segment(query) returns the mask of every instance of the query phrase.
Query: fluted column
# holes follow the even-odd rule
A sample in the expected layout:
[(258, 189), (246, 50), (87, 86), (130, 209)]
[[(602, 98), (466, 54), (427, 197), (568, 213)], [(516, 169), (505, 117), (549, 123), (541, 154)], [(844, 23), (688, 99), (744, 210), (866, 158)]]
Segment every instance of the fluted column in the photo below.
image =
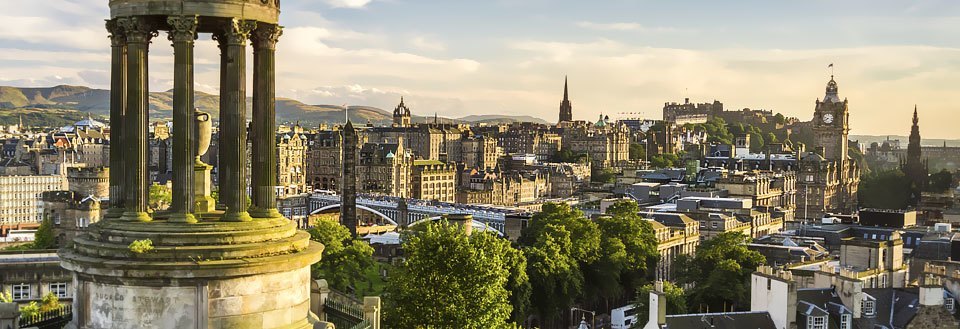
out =
[(219, 167), (221, 180), (219, 184), (219, 193), (226, 209), (221, 221), (248, 221), (252, 219), (247, 211), (246, 174), (246, 155), (245, 85), (245, 58), (246, 42), (257, 23), (234, 18), (225, 25), (222, 32), (213, 36), (220, 43), (222, 66), (220, 124)]
[(158, 34), (142, 17), (120, 17), (117, 22), (126, 33), (127, 49), (127, 99), (123, 133), (125, 154), (124, 159), (125, 194), (123, 218), (127, 220), (150, 221), (148, 202), (147, 140), (148, 112), (148, 53), (150, 40)]
[(276, 124), (275, 111), (275, 54), (276, 44), (282, 32), (282, 27), (275, 25), (264, 25), (253, 32), (251, 39), (254, 47), (253, 118), (251, 123), (252, 157), (252, 195), (253, 208), (250, 213), (255, 217), (262, 218), (278, 217), (282, 216), (277, 209), (276, 198), (273, 190), (277, 184)]
[(112, 52), (111, 57), (110, 123), (110, 130), (109, 169), (109, 189), (110, 207), (105, 214), (105, 218), (116, 218), (121, 217), (124, 210), (124, 169), (125, 165), (124, 156), (124, 126), (126, 102), (127, 66), (127, 47), (125, 34), (118, 24), (116, 18), (106, 21), (106, 27), (110, 35)]
[(173, 170), (172, 174), (173, 183), (172, 200), (170, 220), (176, 222), (194, 223), (198, 221), (193, 214), (195, 209), (195, 191), (194, 168), (196, 135), (195, 131), (194, 96), (194, 76), (193, 55), (194, 41), (197, 35), (196, 30), (198, 20), (196, 16), (173, 16), (166, 18), (170, 28), (168, 39), (173, 42), (174, 52), (173, 126)]

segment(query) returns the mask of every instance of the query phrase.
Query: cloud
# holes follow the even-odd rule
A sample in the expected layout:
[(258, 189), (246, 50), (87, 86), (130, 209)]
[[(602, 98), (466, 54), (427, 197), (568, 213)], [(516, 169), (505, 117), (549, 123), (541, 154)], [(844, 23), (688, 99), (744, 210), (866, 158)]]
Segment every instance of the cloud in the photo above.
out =
[(435, 40), (431, 40), (424, 36), (416, 36), (409, 41), (411, 45), (418, 49), (429, 51), (442, 51), (446, 50), (446, 46), (439, 41)]
[(326, 0), (326, 3), (335, 8), (352, 8), (356, 9), (364, 7), (373, 1), (371, 0)]
[(586, 21), (578, 21), (576, 26), (586, 29), (604, 31), (629, 31), (652, 32), (673, 32), (678, 31), (678, 29), (667, 27), (647, 27), (638, 23), (630, 22), (620, 22), (602, 23)]

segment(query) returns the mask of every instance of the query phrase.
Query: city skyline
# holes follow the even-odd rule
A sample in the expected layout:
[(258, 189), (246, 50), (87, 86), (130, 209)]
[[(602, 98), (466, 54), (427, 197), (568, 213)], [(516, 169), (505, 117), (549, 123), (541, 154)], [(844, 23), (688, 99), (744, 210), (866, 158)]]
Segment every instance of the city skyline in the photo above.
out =
[[(278, 95), (314, 104), (363, 104), (390, 110), (403, 95), (415, 114), (459, 117), (474, 114), (524, 113), (554, 122), (561, 97), (563, 75), (569, 75), (574, 119), (595, 120), (598, 114), (642, 113), (645, 118), (659, 118), (663, 102), (703, 102), (719, 100), (729, 109), (764, 108), (807, 120), (831, 73), (827, 65), (833, 63), (841, 97), (850, 99), (852, 133), (860, 135), (906, 135), (910, 127), (887, 124), (910, 119), (913, 104), (919, 107), (921, 129), (925, 138), (958, 138), (949, 125), (954, 117), (949, 87), (959, 82), (960, 63), (950, 59), (957, 51), (947, 33), (959, 24), (957, 4), (939, 1), (901, 4), (892, 1), (831, 3), (824, 1), (771, 5), (754, 3), (681, 5), (660, 3), (615, 2), (600, 6), (570, 2), (525, 1), (455, 4), (429, 2), (342, 0), (320, 1), (286, 0), (282, 17), (286, 28), (278, 55)], [(3, 45), (0, 84), (19, 86), (85, 85), (100, 88), (108, 87), (109, 53), (101, 21), (107, 14), (106, 0), (65, 0), (21, 4), (0, 15), (10, 23), (0, 28)], [(197, 42), (197, 90), (214, 93), (217, 82), (217, 49), (207, 34)], [(162, 35), (151, 49), (151, 90), (172, 89), (172, 51)]]

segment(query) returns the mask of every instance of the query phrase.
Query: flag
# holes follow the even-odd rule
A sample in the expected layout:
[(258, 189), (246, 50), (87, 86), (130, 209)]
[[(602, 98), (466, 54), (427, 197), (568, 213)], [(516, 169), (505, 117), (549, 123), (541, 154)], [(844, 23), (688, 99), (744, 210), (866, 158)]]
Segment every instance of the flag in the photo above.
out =
[(834, 64), (832, 63), (828, 65), (828, 68), (833, 68), (834, 66)]

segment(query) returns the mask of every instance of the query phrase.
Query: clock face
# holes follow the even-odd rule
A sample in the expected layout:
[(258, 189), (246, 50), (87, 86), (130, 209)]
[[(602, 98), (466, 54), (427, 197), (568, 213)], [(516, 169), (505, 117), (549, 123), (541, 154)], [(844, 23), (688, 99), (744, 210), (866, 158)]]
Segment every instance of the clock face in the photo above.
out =
[(823, 115), (823, 121), (828, 124), (832, 123), (834, 119), (834, 117), (833, 115), (828, 113)]

